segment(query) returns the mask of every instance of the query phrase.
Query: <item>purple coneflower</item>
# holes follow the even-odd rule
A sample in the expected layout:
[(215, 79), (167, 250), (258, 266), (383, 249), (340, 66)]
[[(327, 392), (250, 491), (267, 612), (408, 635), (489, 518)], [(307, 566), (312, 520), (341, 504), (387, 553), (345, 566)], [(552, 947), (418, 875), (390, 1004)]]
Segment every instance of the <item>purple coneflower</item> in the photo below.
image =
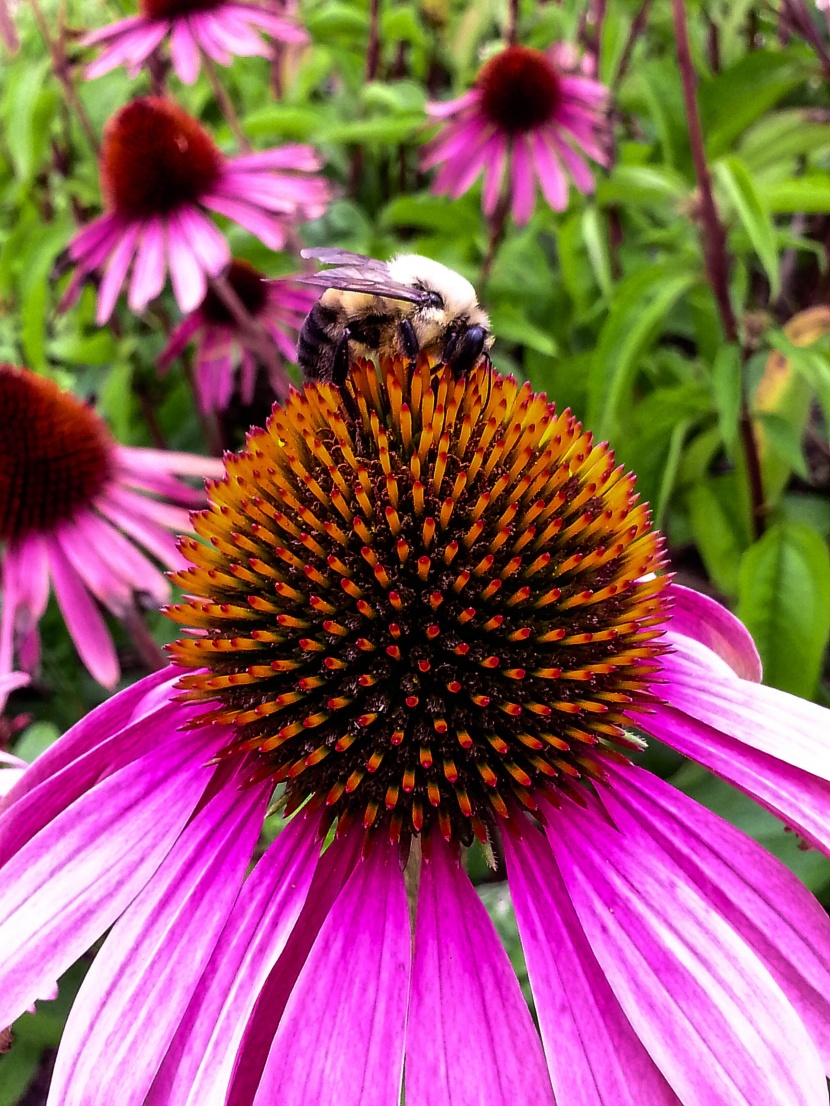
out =
[(568, 205), (569, 178), (583, 194), (593, 192), (594, 179), (579, 150), (606, 167), (609, 162), (608, 90), (600, 82), (564, 70), (556, 63), (561, 54), (555, 47), (546, 53), (522, 46), (509, 46), (484, 64), (473, 88), (458, 99), (429, 105), (430, 116), (447, 124), (426, 148), (422, 163), (425, 169), (441, 165), (432, 190), (458, 199), (484, 171), (483, 208), (488, 216), (495, 212), (503, 195), (509, 198), (516, 223), (525, 224), (533, 214), (537, 181), (548, 204), (556, 211), (564, 210)]
[[(0, 678), (11, 671), (15, 655), (26, 672), (36, 671), (40, 653), (38, 624), (45, 611), (51, 586), (80, 656), (91, 674), (104, 686), (112, 688), (120, 677), (115, 648), (95, 600), (118, 617), (134, 610), (137, 595), (154, 605), (165, 601), (170, 589), (163, 572), (139, 549), (139, 545), (169, 568), (182, 563), (171, 532), (189, 527), (188, 509), (202, 505), (204, 494), (177, 479), (178, 475), (205, 477), (221, 472), (221, 462), (195, 455), (121, 446), (114, 442), (102, 420), (90, 408), (46, 378), (6, 364), (0, 367)], [(0, 688), (0, 706), (6, 697)]]
[[(830, 920), (792, 873), (749, 838), (633, 762), (649, 734), (678, 749), (752, 795), (815, 846), (830, 852), (828, 711), (760, 685), (757, 653), (744, 627), (715, 603), (657, 576), (664, 552), (630, 476), (575, 420), (524, 385), (481, 369), (463, 378), (384, 360), (353, 365), (348, 384), (360, 434), (330, 385), (295, 390), (209, 490), (210, 508), (194, 519), (201, 540), (181, 543), (191, 567), (177, 576), (191, 597), (170, 612), (194, 634), (172, 647), (176, 669), (154, 674), (87, 717), (37, 761), (7, 798), (0, 821), (0, 1025), (18, 1017), (37, 993), (109, 930), (73, 1006), (56, 1063), (50, 1101), (57, 1106), (399, 1106), (402, 1085), (412, 1106), (643, 1106), (818, 1106), (828, 1101), (823, 1069), (830, 1067)], [(538, 1033), (505, 951), (460, 859), (475, 838), (503, 853), (538, 1016)], [(264, 816), (275, 795), (289, 825), (247, 874)]]
[(136, 76), (145, 62), (169, 33), (173, 68), (183, 83), (192, 84), (199, 75), (202, 52), (221, 65), (229, 65), (234, 56), (270, 56), (270, 49), (258, 31), (284, 43), (305, 44), (309, 37), (301, 26), (272, 9), (242, 0), (139, 0), (139, 13), (84, 35), (81, 40), (81, 46), (103, 46), (103, 53), (85, 69), (87, 78), (94, 78), (125, 64), (131, 76)]
[(252, 404), (258, 363), (258, 339), (263, 338), (273, 343), (273, 361), (268, 367), (270, 384), (277, 400), (286, 398), (290, 382), (282, 361), (296, 362), (296, 334), (317, 297), (313, 290), (288, 281), (272, 281), (244, 260), (233, 260), (225, 275), (225, 280), (251, 320), (262, 329), (262, 334), (253, 334), (234, 317), (226, 304), (213, 289), (209, 289), (200, 306), (174, 330), (159, 360), (159, 368), (166, 369), (192, 339), (196, 341), (195, 380), (199, 406), (205, 412), (224, 410), (230, 402), (233, 392), (237, 366), (240, 370), (240, 393), (243, 404)]
[(231, 261), (227, 242), (204, 209), (211, 210), (234, 221), (275, 251), (284, 247), (288, 225), (324, 214), (329, 198), (328, 184), (314, 173), (321, 167), (318, 155), (307, 145), (288, 145), (228, 159), (220, 151), (204, 128), (172, 101), (156, 96), (133, 99), (109, 120), (104, 131), (100, 167), (101, 186), (108, 212), (83, 229), (71, 242), (67, 252), (78, 267), (62, 304), (71, 305), (88, 273), (105, 266), (98, 298), (97, 322), (102, 324), (109, 318), (130, 271), (128, 302), (131, 310), (142, 311), (162, 290), (169, 270), (175, 296), (183, 312), (194, 310), (204, 298), (208, 278), (218, 276)]
[(3, 709), (8, 695), (29, 682), (28, 674), (16, 672), (0, 674), (0, 798), (8, 792), (19, 780), (28, 764), (20, 758), (5, 751), (5, 748), (18, 732), (28, 724), (29, 718), (23, 714), (13, 718), (3, 717)]

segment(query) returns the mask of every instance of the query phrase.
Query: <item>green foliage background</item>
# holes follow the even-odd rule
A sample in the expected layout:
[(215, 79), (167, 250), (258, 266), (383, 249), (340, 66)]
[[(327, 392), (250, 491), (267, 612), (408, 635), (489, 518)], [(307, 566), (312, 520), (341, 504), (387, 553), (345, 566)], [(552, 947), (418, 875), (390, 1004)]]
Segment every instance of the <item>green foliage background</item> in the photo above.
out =
[[(382, 258), (401, 248), (429, 255), (466, 274), (478, 287), (497, 336), (493, 361), (571, 408), (633, 468), (667, 538), (678, 578), (729, 603), (755, 634), (771, 685), (828, 704), (826, 651), (830, 627), (830, 271), (830, 44), (825, 16), (811, 4), (755, 4), (739, 0), (686, 3), (705, 143), (731, 260), (730, 293), (740, 329), (740, 343), (728, 343), (705, 270), (695, 181), (669, 1), (520, 3), (519, 41), (541, 48), (561, 39), (579, 44), (598, 58), (598, 75), (613, 90), (616, 160), (589, 199), (572, 190), (568, 211), (555, 214), (540, 201), (528, 227), (508, 226), (486, 280), (480, 279), (489, 239), (477, 187), (456, 202), (434, 196), (418, 167), (418, 147), (432, 134), (425, 115), (426, 100), (459, 95), (501, 40), (509, 13), (503, 0), (382, 0), (380, 11), (381, 62), (377, 79), (365, 80), (370, 0), (303, 0), (299, 13), (313, 40), (308, 48), (287, 53), (277, 67), (283, 95), (276, 97), (268, 59), (239, 59), (220, 75), (254, 147), (302, 140), (320, 149), (338, 196), (325, 217), (301, 229), (306, 245), (340, 246)], [(24, 2), (15, 14), (22, 45), (14, 57), (0, 52), (0, 360), (26, 365), (94, 400), (123, 443), (207, 451), (182, 364), (160, 379), (153, 364), (179, 314), (169, 291), (140, 319), (120, 303), (113, 327), (96, 328), (92, 288), (63, 316), (55, 308), (67, 278), (54, 265), (78, 225), (101, 210), (96, 162), (60, 86), (30, 10)], [(13, 701), (33, 718), (15, 748), (29, 760), (105, 696), (79, 664), (58, 613), (51, 607), (42, 630), (46, 646), (42, 678)], [(748, 800), (663, 749), (647, 753), (650, 766), (757, 838), (794, 868), (826, 905), (830, 904), (830, 862), (799, 849), (796, 839)], [(131, 81), (122, 69), (89, 83), (81, 79), (82, 52), (73, 33), (135, 12), (129, 0), (42, 0), (53, 37), (64, 36), (78, 92), (98, 134), (113, 109), (151, 87), (145, 74)], [(15, 1050), (0, 1059), (0, 1106), (43, 1103), (51, 1053), (83, 970), (81, 964), (62, 982), (60, 999), (17, 1023)], [(190, 88), (170, 78), (170, 92), (209, 127), (224, 150), (235, 152), (233, 136), (204, 75)], [(756, 535), (739, 424), (744, 394), (760, 450), (764, 497), (763, 534)], [(481, 858), (471, 858), (475, 878), (517, 965), (521, 958), (508, 898)], [(274, 276), (296, 270), (296, 257), (273, 254), (238, 228), (226, 228), (235, 252)], [(257, 411), (233, 412), (219, 427), (226, 445), (240, 447), (248, 420), (267, 414), (266, 395)], [(143, 674), (137, 654), (115, 626), (128, 683)], [(815, 35), (799, 36), (785, 17), (790, 6), (806, 11)], [(161, 616), (150, 616), (159, 642), (175, 636)], [(643, 32), (632, 37), (632, 24), (644, 5), (648, 16)]]

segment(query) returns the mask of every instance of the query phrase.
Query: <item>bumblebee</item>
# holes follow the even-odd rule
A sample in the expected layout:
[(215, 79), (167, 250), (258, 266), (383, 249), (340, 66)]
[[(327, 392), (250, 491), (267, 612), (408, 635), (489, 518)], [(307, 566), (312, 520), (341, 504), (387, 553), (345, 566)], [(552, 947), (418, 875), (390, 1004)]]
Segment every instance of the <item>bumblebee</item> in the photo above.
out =
[(457, 379), (471, 371), (488, 352), (493, 343), (488, 316), (479, 305), (475, 289), (464, 277), (434, 260), (414, 254), (400, 254), (387, 263), (338, 249), (305, 249), (301, 255), (336, 267), (297, 278), (326, 289), (305, 320), (298, 342), (298, 363), (306, 379), (343, 385), (348, 375), (349, 355), (401, 355), (413, 363), (421, 351), (441, 357)]

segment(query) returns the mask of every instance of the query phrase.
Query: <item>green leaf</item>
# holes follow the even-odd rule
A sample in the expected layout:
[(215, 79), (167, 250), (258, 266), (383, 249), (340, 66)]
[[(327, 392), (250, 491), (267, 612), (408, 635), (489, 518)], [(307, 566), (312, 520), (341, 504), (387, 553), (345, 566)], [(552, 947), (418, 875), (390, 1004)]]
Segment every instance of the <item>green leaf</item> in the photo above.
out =
[(10, 1052), (0, 1056), (0, 1106), (17, 1106), (23, 1099), (37, 1072), (43, 1050), (23, 1043), (14, 1042)]
[(810, 112), (804, 107), (779, 111), (759, 120), (743, 137), (739, 144), (738, 149), (741, 159), (753, 173), (757, 174), (766, 169), (772, 172), (778, 172), (799, 157), (817, 158), (830, 150), (830, 124), (811, 122)]
[(816, 213), (821, 214), (830, 212), (830, 177), (825, 173), (821, 174), (817, 173), (765, 185), (759, 183), (759, 192), (768, 211), (774, 214)]
[(49, 71), (49, 60), (44, 58), (24, 61), (21, 57), (7, 75), (2, 115), (5, 120), (4, 137), (17, 177), (26, 183), (33, 177), (47, 150), (49, 137), (49, 121), (59, 101), (53, 89), (44, 88), (44, 82)]
[(34, 723), (27, 728), (17, 742), (14, 748), (14, 754), (30, 764), (60, 738), (60, 731), (54, 723), (46, 721), (40, 721)]
[(766, 682), (793, 694), (809, 698), (815, 693), (825, 649), (830, 638), (830, 557), (825, 542), (809, 527), (789, 520), (774, 526), (744, 554), (740, 565), (737, 614), (753, 635), (764, 663)]
[(634, 274), (619, 285), (607, 319), (598, 337), (590, 386), (588, 420), (601, 439), (615, 435), (644, 352), (656, 337), (667, 314), (678, 300), (696, 281), (695, 273), (667, 271), (666, 266), (654, 265)]
[(498, 340), (513, 342), (535, 350), (542, 354), (553, 357), (557, 351), (557, 343), (551, 335), (537, 326), (514, 304), (502, 304), (493, 307), (490, 312), (492, 331)]
[(799, 49), (786, 51), (753, 50), (743, 55), (733, 64), (712, 78), (701, 82), (698, 95), (703, 129), (709, 159), (714, 160), (726, 153), (740, 134), (761, 117), (790, 91), (810, 77), (811, 64), (815, 68), (815, 60), (809, 52)]
[(369, 119), (338, 122), (319, 128), (315, 141), (319, 143), (341, 142), (346, 143), (362, 143), (368, 145), (400, 144), (413, 140), (418, 130), (425, 125), (424, 115), (420, 112), (409, 112), (398, 115), (377, 116)]
[(609, 295), (612, 291), (613, 281), (608, 245), (607, 228), (605, 220), (595, 205), (588, 205), (582, 216), (582, 226), (583, 236), (595, 278), (604, 295)]
[(742, 387), (742, 364), (740, 349), (735, 344), (722, 346), (719, 350), (712, 369), (712, 386), (722, 440), (731, 457), (738, 438)]
[(759, 412), (756, 417), (763, 427), (771, 449), (785, 462), (790, 470), (794, 472), (805, 481), (809, 479), (809, 471), (803, 453), (801, 438), (795, 427), (786, 418), (773, 413)]
[(736, 594), (738, 586), (738, 566), (742, 555), (749, 543), (737, 481), (734, 473), (704, 481), (691, 488), (688, 495), (689, 519), (697, 546), (709, 576), (718, 589), (730, 597)]
[(769, 212), (761, 198), (745, 165), (737, 157), (731, 157), (717, 163), (714, 168), (717, 178), (730, 200), (765, 270), (773, 297), (777, 295), (780, 286), (778, 253), (774, 227)]
[(600, 179), (597, 184), (596, 201), (602, 207), (617, 204), (648, 206), (664, 206), (676, 204), (688, 191), (688, 184), (681, 175), (664, 166), (616, 165), (607, 178)]

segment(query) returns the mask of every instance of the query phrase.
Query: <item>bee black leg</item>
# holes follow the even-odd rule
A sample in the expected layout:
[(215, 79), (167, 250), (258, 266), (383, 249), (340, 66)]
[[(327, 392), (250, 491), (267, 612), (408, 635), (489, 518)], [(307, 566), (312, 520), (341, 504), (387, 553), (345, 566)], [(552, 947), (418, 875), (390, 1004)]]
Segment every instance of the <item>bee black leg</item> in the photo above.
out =
[(407, 319), (403, 319), (399, 325), (399, 333), (402, 352), (407, 359), (412, 363), (413, 367), (417, 359), (419, 351), (419, 345), (418, 340), (411, 322)]

